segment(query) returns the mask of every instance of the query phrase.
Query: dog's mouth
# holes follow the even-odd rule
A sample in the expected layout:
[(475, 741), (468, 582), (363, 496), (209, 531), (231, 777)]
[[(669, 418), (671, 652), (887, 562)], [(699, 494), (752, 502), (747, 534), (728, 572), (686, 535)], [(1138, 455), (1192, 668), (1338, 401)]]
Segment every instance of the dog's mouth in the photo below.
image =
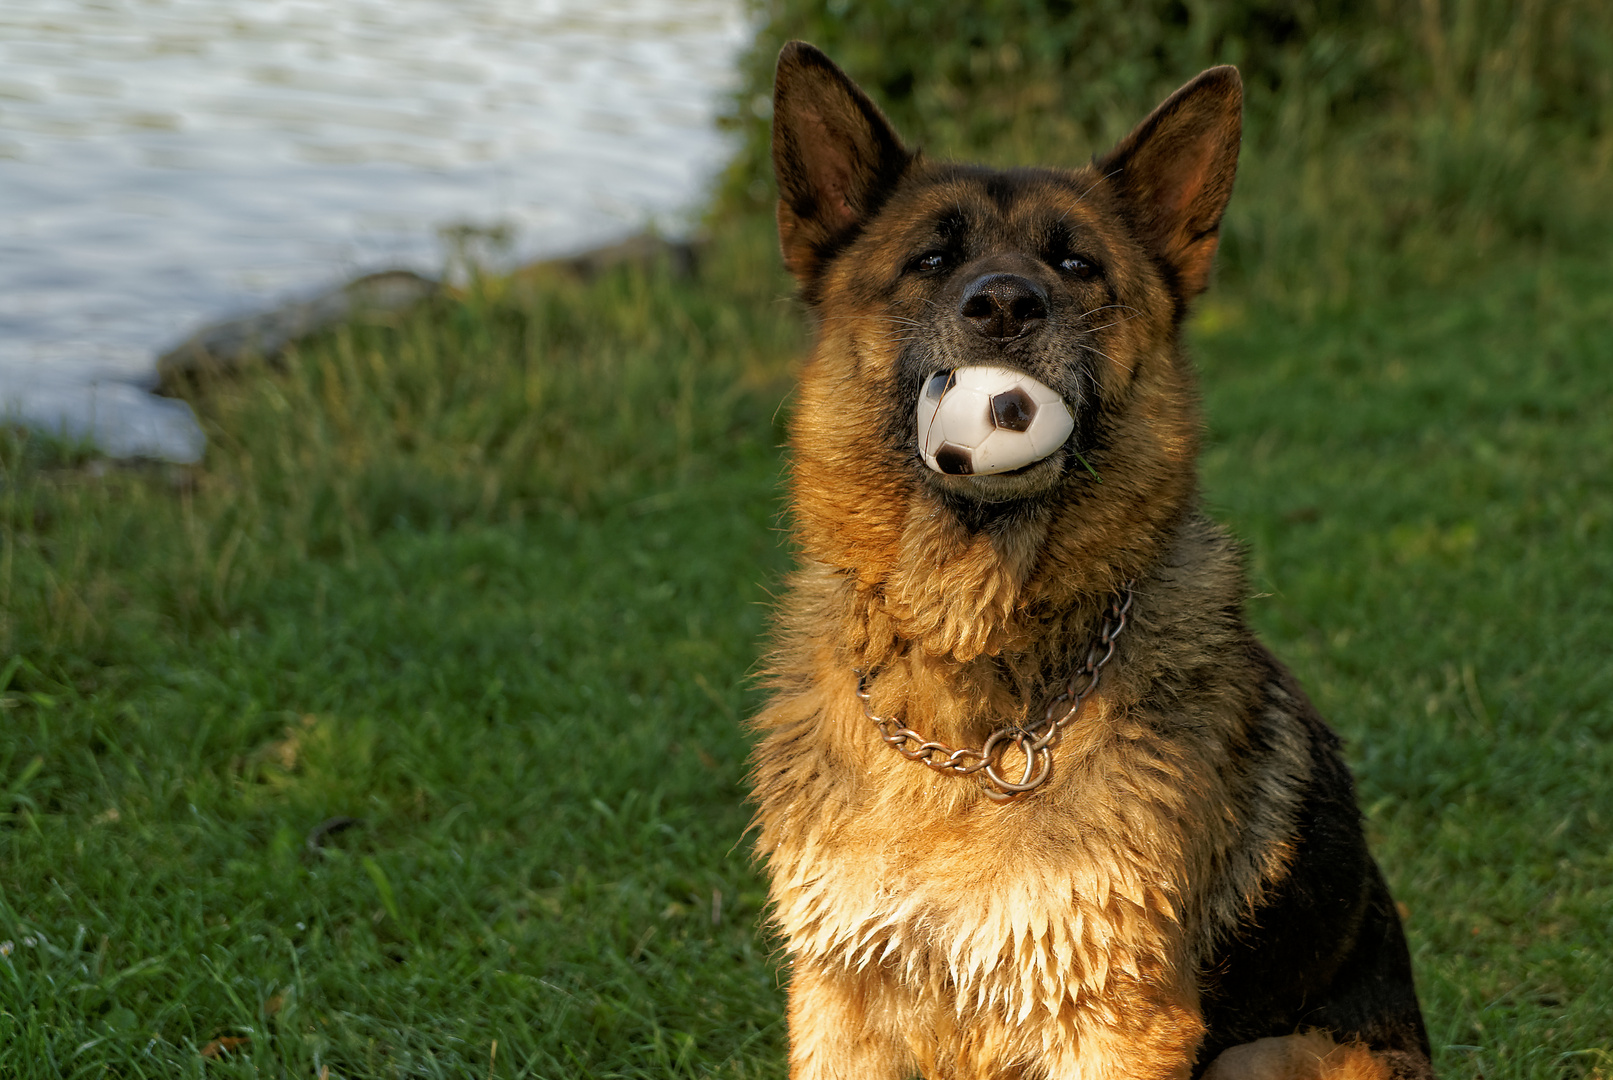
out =
[(1061, 395), (1037, 379), (1021, 371), (999, 366), (981, 365), (938, 371), (925, 380), (916, 404), (916, 432), (919, 453), (928, 469), (948, 477), (1010, 477), (1027, 474), (1060, 451), (1075, 428), (1074, 416)]

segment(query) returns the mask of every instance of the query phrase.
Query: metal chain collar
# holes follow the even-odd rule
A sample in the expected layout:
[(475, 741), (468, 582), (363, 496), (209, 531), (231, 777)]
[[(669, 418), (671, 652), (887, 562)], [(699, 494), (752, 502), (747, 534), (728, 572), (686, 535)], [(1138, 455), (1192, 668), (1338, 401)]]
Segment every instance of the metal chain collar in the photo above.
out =
[[(951, 748), (942, 743), (930, 740), (895, 719), (877, 716), (870, 707), (869, 681), (876, 672), (853, 669), (858, 678), (857, 694), (866, 716), (877, 726), (884, 742), (908, 759), (918, 761), (934, 771), (960, 776), (982, 773), (986, 784), (985, 794), (995, 802), (1007, 802), (1042, 785), (1052, 775), (1052, 748), (1056, 746), (1066, 725), (1072, 722), (1097, 687), (1102, 669), (1114, 655), (1116, 639), (1126, 627), (1135, 582), (1128, 582), (1122, 594), (1114, 596), (1100, 635), (1089, 648), (1082, 667), (1071, 677), (1064, 690), (1047, 705), (1040, 720), (1026, 727), (1004, 727), (991, 734), (979, 749), (969, 747)], [(1003, 754), (1011, 743), (1026, 759), (1019, 781), (1008, 780), (998, 771)]]

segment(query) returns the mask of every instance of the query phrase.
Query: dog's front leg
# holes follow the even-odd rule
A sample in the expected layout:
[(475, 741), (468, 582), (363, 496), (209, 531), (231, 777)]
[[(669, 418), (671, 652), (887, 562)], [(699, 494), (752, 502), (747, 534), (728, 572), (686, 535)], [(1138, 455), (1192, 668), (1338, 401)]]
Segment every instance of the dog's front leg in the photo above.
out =
[(842, 968), (826, 970), (811, 961), (795, 960), (788, 989), (789, 1064), (791, 1080), (901, 1080), (915, 1072), (915, 1064), (905, 1046), (880, 1026), (881, 994), (873, 976), (850, 972)]

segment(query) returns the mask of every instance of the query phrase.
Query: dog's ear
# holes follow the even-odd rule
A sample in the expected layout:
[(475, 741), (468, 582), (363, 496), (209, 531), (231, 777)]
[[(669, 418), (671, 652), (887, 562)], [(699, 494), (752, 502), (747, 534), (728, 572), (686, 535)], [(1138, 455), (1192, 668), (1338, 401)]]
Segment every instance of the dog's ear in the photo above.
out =
[(805, 287), (814, 278), (824, 258), (879, 207), (912, 158), (871, 99), (816, 47), (796, 40), (785, 45), (778, 58), (774, 95), (772, 154), (780, 195), (777, 215), (784, 264)]
[(1108, 177), (1120, 194), (1129, 219), (1147, 245), (1173, 271), (1182, 299), (1192, 298), (1207, 286), (1222, 216), (1232, 191), (1241, 136), (1242, 84), (1235, 66), (1219, 66), (1205, 71), (1171, 95), (1113, 149), (1094, 163), (1101, 175)]

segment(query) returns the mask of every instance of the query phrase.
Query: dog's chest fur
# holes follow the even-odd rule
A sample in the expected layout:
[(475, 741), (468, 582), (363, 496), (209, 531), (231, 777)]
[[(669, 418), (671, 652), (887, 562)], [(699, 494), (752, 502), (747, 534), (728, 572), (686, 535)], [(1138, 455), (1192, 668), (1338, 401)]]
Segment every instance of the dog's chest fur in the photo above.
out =
[[(1107, 788), (1101, 802), (1129, 825), (1120, 844), (1108, 823), (1087, 822), (1090, 828), (1072, 834), (1067, 817), (1048, 829), (1030, 804), (1005, 810), (989, 804), (950, 806), (949, 792), (911, 792), (865, 805), (826, 810), (770, 851), (776, 917), (791, 953), (849, 970), (873, 973), (933, 1008), (953, 1009), (960, 1019), (995, 1014), (1013, 1022), (1060, 1015), (1069, 1006), (1102, 998), (1112, 974), (1156, 978), (1173, 968), (1181, 935), (1178, 914), (1185, 883), (1163, 873), (1159, 856), (1183, 846), (1172, 795), (1118, 790), (1138, 778), (1101, 775), (1116, 766), (1113, 747), (1099, 747), (1087, 782)], [(970, 783), (921, 773), (916, 779), (932, 784)], [(895, 756), (873, 768), (913, 767)]]
[[(886, 747), (858, 704), (845, 645), (822, 641), (789, 653), (794, 664), (775, 666), (780, 692), (757, 721), (764, 734), (755, 759), (762, 849), (770, 865), (775, 922), (794, 965), (839, 973), (865, 999), (864, 1020), (880, 1037), (903, 1042), (925, 1076), (969, 1075), (966, 1064), (1089, 1055), (1098, 1073), (1119, 1067), (1116, 1046), (1136, 1046), (1138, 1011), (1114, 1007), (1125, 1000), (1177, 1025), (1189, 1047), (1197, 1037), (1195, 983), (1206, 946), (1245, 915), (1282, 873), (1298, 788), (1308, 772), (1305, 736), (1277, 686), (1262, 689), (1262, 703), (1220, 685), (1248, 681), (1246, 672), (1216, 659), (1242, 631), (1224, 616), (1227, 598), (1190, 576), (1166, 572), (1140, 584), (1136, 620), (1117, 654), (1115, 676), (1060, 743), (1054, 781), (1032, 799), (1001, 806), (983, 799), (974, 780), (935, 774)], [(987, 679), (957, 680), (955, 666), (918, 655), (891, 658), (873, 687), (875, 707), (919, 726), (967, 734), (966, 718), (996, 703)], [(809, 566), (796, 576), (791, 606), (821, 620), (838, 606), (846, 619), (857, 619), (854, 593), (835, 575)], [(1185, 530), (1168, 564), (1229, 565), (1232, 555), (1218, 529), (1202, 522)], [(1197, 624), (1197, 636), (1177, 637), (1180, 626)]]

